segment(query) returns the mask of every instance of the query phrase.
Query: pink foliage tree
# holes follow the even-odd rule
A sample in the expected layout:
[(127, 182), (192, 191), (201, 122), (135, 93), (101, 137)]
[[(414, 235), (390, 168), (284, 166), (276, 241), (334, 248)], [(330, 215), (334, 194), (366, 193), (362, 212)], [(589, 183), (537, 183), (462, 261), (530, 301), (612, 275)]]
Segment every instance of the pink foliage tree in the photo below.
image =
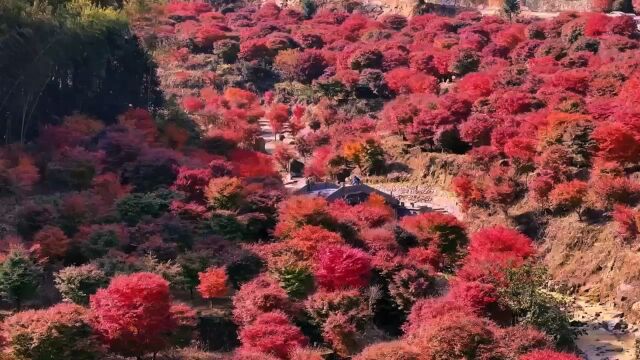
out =
[(172, 316), (168, 282), (158, 275), (150, 273), (137, 273), (130, 275), (115, 276), (107, 288), (98, 290), (90, 299), (90, 306), (93, 316), (93, 326), (98, 334), (110, 348), (114, 352), (128, 356), (134, 356), (141, 358), (144, 354), (157, 352), (168, 346), (170, 333), (178, 326)]
[(368, 255), (360, 250), (346, 246), (327, 246), (319, 251), (316, 257), (314, 274), (319, 285), (325, 289), (332, 290), (350, 288), (359, 288), (368, 284), (371, 273), (371, 261)]

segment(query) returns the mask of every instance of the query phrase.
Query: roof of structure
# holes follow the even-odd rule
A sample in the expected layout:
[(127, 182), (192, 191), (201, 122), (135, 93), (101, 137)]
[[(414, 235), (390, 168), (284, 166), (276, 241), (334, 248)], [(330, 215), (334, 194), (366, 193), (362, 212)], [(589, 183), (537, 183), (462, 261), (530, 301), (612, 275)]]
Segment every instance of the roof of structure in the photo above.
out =
[(296, 194), (304, 194), (323, 197), (329, 201), (333, 201), (347, 197), (348, 195), (362, 193), (370, 194), (375, 193), (383, 197), (388, 204), (395, 205), (400, 204), (399, 200), (387, 193), (378, 190), (365, 184), (353, 185), (347, 185), (341, 186), (334, 183), (328, 183), (316, 183), (310, 184), (311, 188), (310, 190), (305, 186), (295, 191)]

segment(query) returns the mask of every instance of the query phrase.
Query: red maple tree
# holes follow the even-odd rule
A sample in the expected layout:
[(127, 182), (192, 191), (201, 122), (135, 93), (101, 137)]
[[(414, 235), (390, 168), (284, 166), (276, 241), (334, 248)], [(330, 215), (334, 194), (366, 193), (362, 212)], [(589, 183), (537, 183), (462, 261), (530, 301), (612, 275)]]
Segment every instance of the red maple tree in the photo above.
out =
[(199, 280), (199, 284), (197, 287), (199, 294), (205, 299), (209, 299), (209, 300), (225, 296), (228, 292), (228, 285), (227, 287), (228, 278), (224, 268), (216, 267), (211, 267), (203, 271), (198, 273)]
[(98, 290), (90, 299), (90, 306), (93, 316), (92, 320), (94, 329), (112, 351), (123, 355), (140, 357), (148, 353), (154, 353), (163, 349), (168, 345), (169, 335), (176, 325), (171, 315), (171, 305), (168, 282), (158, 275), (150, 273), (137, 273), (130, 275), (122, 275), (114, 277), (107, 288)]

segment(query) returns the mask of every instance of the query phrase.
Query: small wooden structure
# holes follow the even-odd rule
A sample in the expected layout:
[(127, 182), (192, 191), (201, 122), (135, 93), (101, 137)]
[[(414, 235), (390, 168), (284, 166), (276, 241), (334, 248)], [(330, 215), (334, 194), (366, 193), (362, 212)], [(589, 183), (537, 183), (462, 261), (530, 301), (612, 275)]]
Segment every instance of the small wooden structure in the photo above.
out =
[(371, 194), (376, 194), (384, 198), (387, 204), (395, 208), (400, 207), (400, 201), (391, 195), (364, 184), (351, 185), (320, 182), (322, 183), (311, 183), (296, 191), (295, 194), (301, 195), (305, 194), (327, 198), (327, 201), (332, 202), (341, 199), (350, 205), (354, 205), (366, 201)]

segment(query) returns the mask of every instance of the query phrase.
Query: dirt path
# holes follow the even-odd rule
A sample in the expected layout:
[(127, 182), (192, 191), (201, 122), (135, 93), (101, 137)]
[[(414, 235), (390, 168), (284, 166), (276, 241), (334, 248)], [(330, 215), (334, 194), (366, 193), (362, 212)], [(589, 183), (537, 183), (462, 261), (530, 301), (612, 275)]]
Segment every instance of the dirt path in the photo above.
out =
[[(261, 138), (263, 138), (265, 142), (265, 151), (271, 155), (276, 145), (284, 143), (291, 144), (295, 141), (289, 129), (288, 124), (285, 125), (283, 130), (281, 133), (275, 134), (271, 125), (267, 119), (263, 117), (257, 121), (261, 130)], [(279, 140), (282, 135), (285, 138), (281, 141)]]
[[(261, 131), (261, 137), (265, 143), (265, 150), (268, 154), (272, 154), (277, 144), (282, 143), (292, 143), (294, 139), (286, 127), (282, 134), (285, 136), (284, 141), (276, 140), (275, 135), (269, 122), (266, 118), (262, 118), (258, 121)], [(296, 190), (301, 189), (306, 183), (305, 178), (290, 178), (289, 174), (283, 173), (282, 179), (287, 189)]]
[(417, 209), (417, 208), (428, 207), (435, 211), (445, 212), (453, 215), (459, 219), (463, 219), (464, 215), (458, 204), (454, 195), (449, 192), (443, 190), (436, 187), (412, 183), (396, 182), (388, 183), (370, 183), (369, 185), (379, 190), (390, 194), (397, 198), (402, 202), (404, 202), (406, 207)]
[(626, 323), (624, 319), (624, 313), (616, 310), (611, 306), (590, 302), (584, 299), (578, 298), (574, 302), (573, 320), (579, 324), (579, 328), (585, 333), (577, 338), (576, 343), (586, 360), (636, 360), (636, 355), (635, 344), (638, 327)]
[(272, 154), (276, 144), (275, 135), (271, 126), (269, 122), (266, 118), (262, 118), (258, 121), (261, 131), (261, 136), (265, 142), (265, 150), (268, 154)]

